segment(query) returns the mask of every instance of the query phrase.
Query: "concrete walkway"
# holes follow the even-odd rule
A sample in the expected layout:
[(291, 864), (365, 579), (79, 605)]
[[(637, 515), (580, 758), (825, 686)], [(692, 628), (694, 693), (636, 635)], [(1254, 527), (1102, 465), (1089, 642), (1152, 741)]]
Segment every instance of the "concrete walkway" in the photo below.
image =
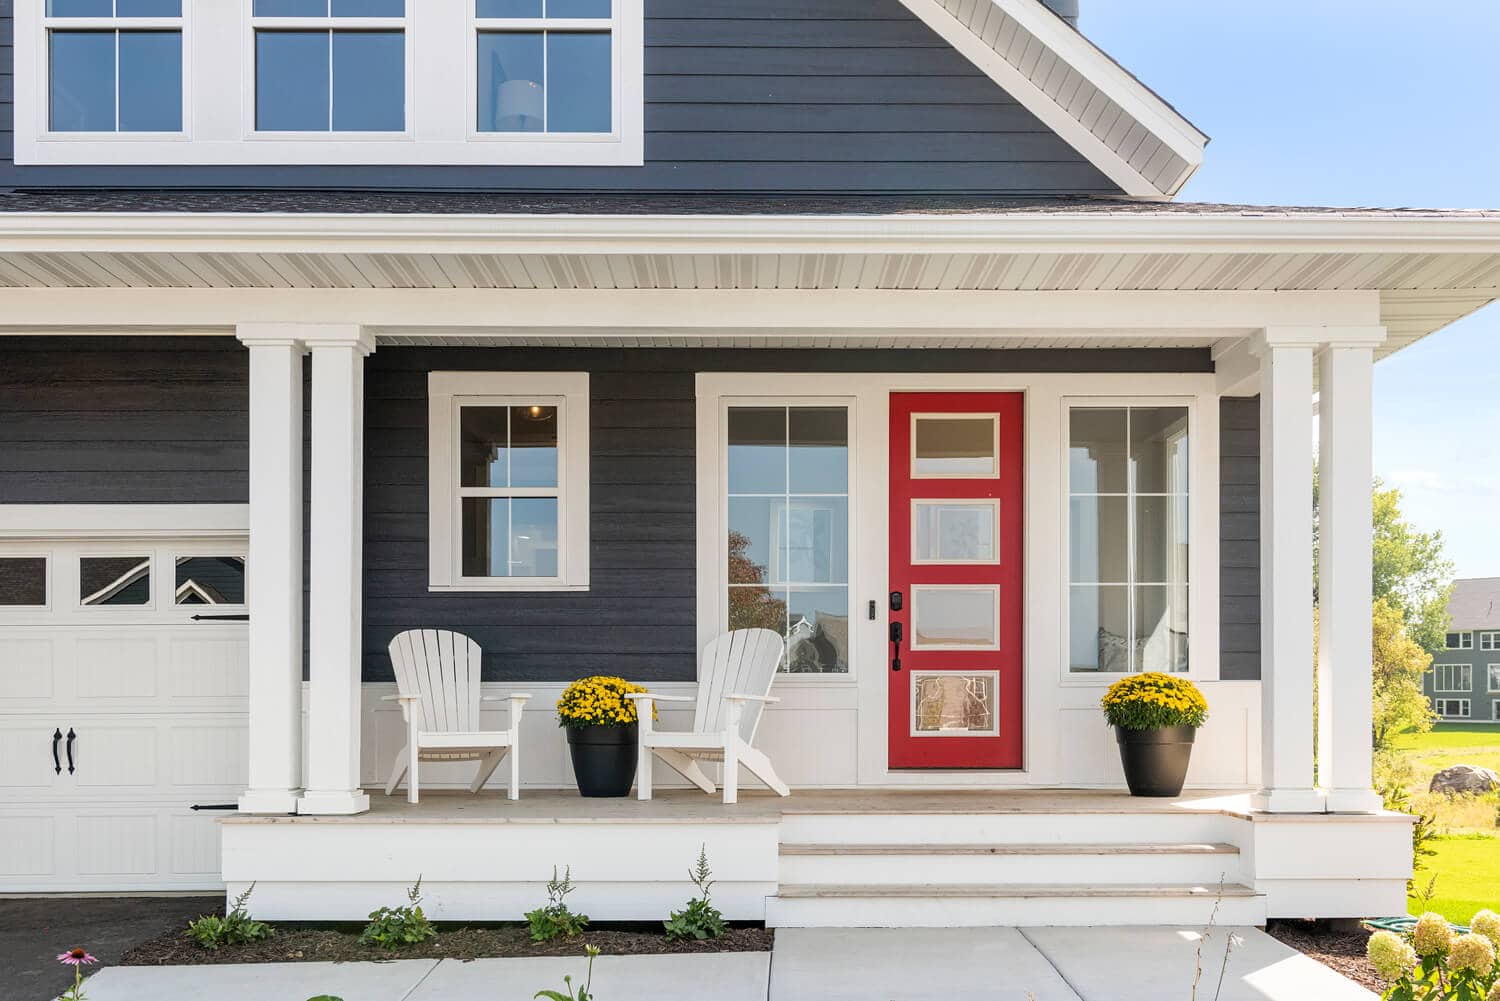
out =
[[(954, 998), (1012, 1001), (1112, 1001), (1189, 1001), (1200, 931), (1172, 928), (986, 928), (982, 929), (781, 929), (773, 953), (600, 957), (594, 967), (593, 992), (600, 1001), (948, 1001)], [(86, 983), (89, 1001), (297, 1001), (328, 993), (349, 1001), (443, 1001), (450, 998), (528, 1001), (542, 988), (562, 990), (564, 975), (583, 976), (583, 957), (479, 960), (472, 962), (413, 960), (383, 963), (107, 968)], [(1217, 929), (1203, 949), (1204, 976), (1197, 992), (1202, 1001), (1370, 1001), (1375, 995), (1258, 930)], [(1230, 955), (1220, 992), (1218, 984), (1226, 934), (1243, 939)]]

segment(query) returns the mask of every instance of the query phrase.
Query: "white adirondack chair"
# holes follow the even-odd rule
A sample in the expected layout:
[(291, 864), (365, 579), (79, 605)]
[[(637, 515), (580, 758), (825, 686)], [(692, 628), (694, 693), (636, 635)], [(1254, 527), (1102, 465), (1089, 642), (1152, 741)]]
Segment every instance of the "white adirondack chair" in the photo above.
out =
[[(419, 761), (479, 761), (478, 771), (469, 789), (476, 794), (508, 753), (510, 760), (508, 799), (519, 799), (518, 735), (521, 716), (529, 694), (514, 693), (505, 698), (480, 696), (481, 647), (469, 637), (447, 630), (408, 630), (397, 635), (388, 646), (400, 694), (384, 698), (399, 702), (408, 728), (408, 743), (396, 757), (385, 791), (389, 797), (406, 775), (409, 803), (419, 802)], [(480, 703), (506, 701), (510, 704), (509, 730), (497, 732), (480, 731)]]
[(642, 693), (626, 695), (637, 704), (639, 721), (638, 800), (652, 799), (652, 757), (658, 757), (709, 795), (716, 789), (698, 764), (702, 761), (723, 761), (723, 803), (730, 804), (737, 802), (738, 766), (743, 765), (780, 796), (788, 796), (790, 791), (777, 775), (768, 757), (752, 745), (764, 705), (780, 701), (768, 694), (784, 651), (784, 638), (768, 629), (751, 629), (728, 632), (715, 639), (705, 651), (700, 674), (693, 730), (685, 732), (659, 731), (653, 727), (653, 703), (694, 701), (693, 697)]

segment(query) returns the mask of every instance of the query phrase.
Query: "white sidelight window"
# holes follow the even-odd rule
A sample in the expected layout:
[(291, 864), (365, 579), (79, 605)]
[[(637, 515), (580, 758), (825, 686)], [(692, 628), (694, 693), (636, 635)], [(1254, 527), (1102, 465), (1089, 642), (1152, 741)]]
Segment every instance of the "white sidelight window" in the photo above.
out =
[(768, 628), (786, 637), (788, 648), (780, 670), (801, 674), (846, 674), (850, 671), (849, 589), (851, 449), (848, 405), (747, 403), (729, 405), (725, 414), (724, 523), (725, 620), (729, 629)]
[(407, 118), (407, 0), (252, 0), (255, 86), (254, 126), (257, 133), (405, 133)]
[(1448, 632), (1445, 637), (1445, 650), (1469, 650), (1473, 648), (1473, 632)]
[(1471, 715), (1469, 699), (1461, 699), (1448, 698), (1444, 699), (1438, 699), (1434, 701), (1436, 711), (1439, 716), (1450, 719), (1468, 719)]
[(1188, 670), (1190, 409), (1184, 405), (1072, 405), (1068, 410), (1068, 661), (1070, 673), (1114, 674), (1142, 671), (1184, 672)]
[(587, 590), (589, 563), (589, 397), (587, 373), (474, 373), (436, 372), (429, 374), (429, 456), (430, 586), (434, 591)]
[(1434, 682), (1433, 691), (1438, 692), (1451, 692), (1468, 693), (1472, 691), (1472, 664), (1438, 664), (1433, 666)]
[(182, 0), (46, 0), (43, 22), (45, 42), (46, 131), (61, 134), (156, 134), (178, 136), (183, 130), (184, 117)]

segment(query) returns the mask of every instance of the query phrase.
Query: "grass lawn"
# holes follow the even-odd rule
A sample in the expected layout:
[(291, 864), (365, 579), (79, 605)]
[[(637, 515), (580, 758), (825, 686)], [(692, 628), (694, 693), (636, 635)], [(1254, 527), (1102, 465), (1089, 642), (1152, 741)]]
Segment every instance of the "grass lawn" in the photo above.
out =
[[(1407, 781), (1414, 809), (1434, 817), (1441, 836), (1432, 844), (1438, 854), (1423, 858), (1415, 879), (1418, 894), (1425, 892), (1430, 881), (1436, 878), (1432, 900), (1424, 906), (1464, 925), (1483, 907), (1500, 908), (1500, 816), (1500, 792), (1477, 796), (1450, 797), (1426, 791), (1434, 773), (1458, 762), (1500, 770), (1500, 726), (1444, 723), (1423, 734), (1403, 734), (1396, 744), (1410, 771)], [(1414, 914), (1425, 908), (1415, 897), (1408, 903)]]
[(1437, 855), (1423, 859), (1423, 867), (1417, 874), (1417, 892), (1425, 892), (1429, 881), (1436, 878), (1432, 899), (1425, 904), (1415, 898), (1409, 900), (1409, 911), (1418, 915), (1423, 909), (1436, 911), (1454, 923), (1467, 924), (1477, 911), (1484, 908), (1500, 909), (1500, 837), (1479, 835), (1439, 837), (1434, 844)]

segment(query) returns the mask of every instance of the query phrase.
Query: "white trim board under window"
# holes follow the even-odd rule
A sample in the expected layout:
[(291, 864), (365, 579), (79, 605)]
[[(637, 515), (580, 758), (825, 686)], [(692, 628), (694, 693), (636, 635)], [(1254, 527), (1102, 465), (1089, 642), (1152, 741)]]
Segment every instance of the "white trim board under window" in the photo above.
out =
[[(584, 591), (589, 587), (589, 376), (581, 372), (431, 372), (429, 376), (429, 589), (436, 591)], [(484, 446), (492, 452), (482, 484), (464, 473), (463, 432), (466, 420), (474, 436), (483, 425)]]
[(1433, 668), (1433, 691), (1441, 693), (1468, 693), (1472, 691), (1472, 664), (1435, 664)]
[[(503, 23), (475, 20), (475, 0), (407, 0), (404, 19), (338, 19), (370, 30), (405, 24), (406, 121), (402, 132), (357, 133), (313, 132), (264, 134), (255, 132), (254, 25), (292, 28), (298, 19), (251, 19), (251, 0), (217, 3), (184, 2), (180, 19), (133, 19), (130, 28), (172, 28), (182, 32), (182, 120), (180, 130), (163, 133), (54, 132), (49, 129), (47, 31), (41, 0), (26, 0), (15, 5), (15, 161), (19, 164), (184, 165), (311, 165), (640, 166), (644, 149), (643, 0), (612, 0), (610, 17), (577, 22), (569, 30), (608, 33), (611, 53), (611, 129), (603, 132), (479, 132), (476, 126), (476, 32), (481, 29), (523, 30), (530, 23), (512, 19)], [(312, 30), (328, 30), (330, 19), (307, 19)], [(555, 21), (537, 20), (536, 30), (555, 30)], [(110, 19), (109, 27), (126, 27), (121, 19)]]

